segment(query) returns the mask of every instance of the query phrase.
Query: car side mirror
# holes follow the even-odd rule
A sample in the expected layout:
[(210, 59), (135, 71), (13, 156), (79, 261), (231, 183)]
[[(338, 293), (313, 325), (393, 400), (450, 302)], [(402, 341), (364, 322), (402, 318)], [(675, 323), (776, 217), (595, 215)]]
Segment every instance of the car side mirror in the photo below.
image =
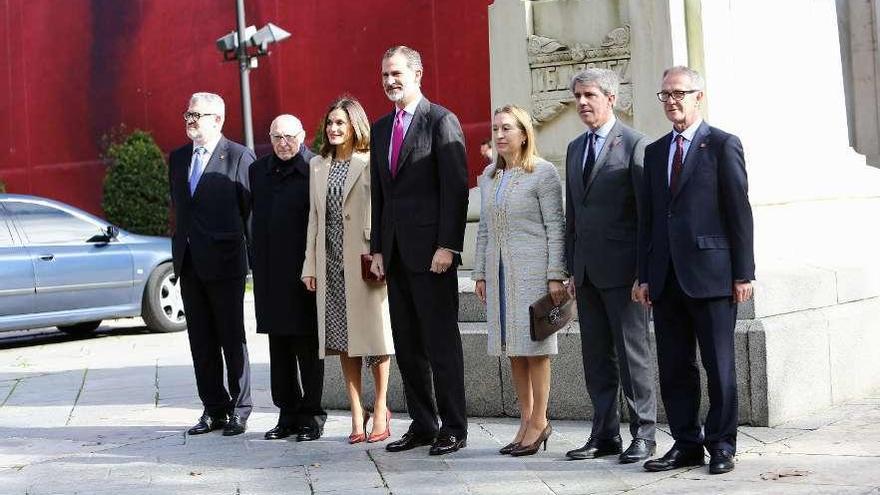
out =
[(88, 239), (86, 242), (90, 243), (105, 244), (110, 242), (118, 237), (119, 230), (117, 226), (112, 225), (108, 225), (101, 234), (97, 234)]

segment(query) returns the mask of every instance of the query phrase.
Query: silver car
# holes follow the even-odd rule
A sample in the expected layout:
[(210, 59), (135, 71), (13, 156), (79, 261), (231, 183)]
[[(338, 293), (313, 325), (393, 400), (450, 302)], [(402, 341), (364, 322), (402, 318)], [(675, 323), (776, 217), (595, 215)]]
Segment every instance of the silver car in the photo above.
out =
[(171, 332), (186, 329), (186, 323), (179, 285), (172, 268), (170, 239), (128, 233), (91, 214), (57, 201), (26, 195), (0, 194), (0, 331), (56, 326), (67, 333), (85, 334), (96, 330), (103, 319), (141, 316), (149, 329), (159, 332)]

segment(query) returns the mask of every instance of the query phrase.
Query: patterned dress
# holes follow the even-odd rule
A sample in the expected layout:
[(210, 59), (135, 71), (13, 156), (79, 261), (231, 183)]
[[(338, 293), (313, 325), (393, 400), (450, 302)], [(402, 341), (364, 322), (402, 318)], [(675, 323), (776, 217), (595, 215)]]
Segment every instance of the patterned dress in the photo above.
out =
[[(339, 161), (334, 159), (331, 163), (328, 179), (326, 202), (326, 291), (325, 314), (325, 347), (330, 350), (344, 353), (348, 353), (348, 334), (343, 257), (343, 197), (345, 181), (349, 170), (350, 160)], [(366, 356), (363, 362), (369, 367), (379, 361), (380, 357)]]
[(348, 344), (344, 270), (343, 263), (343, 211), (342, 204), (344, 183), (347, 176), (350, 160), (342, 161), (332, 160), (328, 178), (326, 206), (326, 279), (325, 346), (329, 349), (340, 352), (347, 352)]

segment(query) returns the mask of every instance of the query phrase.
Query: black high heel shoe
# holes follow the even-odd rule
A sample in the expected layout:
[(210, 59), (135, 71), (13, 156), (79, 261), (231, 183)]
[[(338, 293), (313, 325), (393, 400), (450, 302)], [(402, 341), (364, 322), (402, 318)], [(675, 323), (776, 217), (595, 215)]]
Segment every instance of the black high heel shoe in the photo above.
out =
[(520, 448), (521, 444), (520, 443), (515, 441), (508, 444), (504, 446), (499, 449), (499, 453), (504, 455), (511, 454), (511, 452), (519, 448)]
[(531, 455), (536, 454), (542, 444), (545, 451), (547, 447), (547, 441), (552, 432), (552, 426), (548, 423), (534, 443), (530, 445), (522, 445), (510, 452), (510, 456), (522, 456)]

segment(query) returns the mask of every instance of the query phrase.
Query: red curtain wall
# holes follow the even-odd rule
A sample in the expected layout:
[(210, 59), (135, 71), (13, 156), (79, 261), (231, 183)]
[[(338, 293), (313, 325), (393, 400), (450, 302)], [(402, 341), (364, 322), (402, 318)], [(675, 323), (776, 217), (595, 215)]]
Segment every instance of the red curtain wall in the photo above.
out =
[[(0, 0), (0, 36), (7, 51), (0, 61), (0, 176), (9, 192), (38, 195), (59, 199), (99, 214), (104, 166), (99, 157), (101, 137), (118, 124), (150, 131), (165, 152), (186, 142), (181, 113), (191, 92), (208, 91), (220, 93), (227, 102), (226, 136), (242, 141), (239, 82), (236, 63), (224, 63), (213, 41), (235, 28), (235, 0)], [(384, 50), (402, 43), (421, 51), (425, 67), (422, 92), (430, 99), (449, 108), (460, 117), (468, 145), (471, 185), (482, 168), (478, 143), (490, 135), (488, 30), (487, 7), (493, 0), (298, 0), (246, 0), (246, 20), (259, 28), (269, 21), (294, 34), (290, 39), (273, 46), (271, 56), (259, 58), (260, 67), (251, 73), (254, 132), (258, 155), (268, 152), (267, 127), (276, 114), (293, 113), (303, 120), (309, 142), (313, 139), (326, 106), (338, 95), (348, 93), (361, 100), (372, 121), (392, 109), (380, 86), (380, 60)]]

